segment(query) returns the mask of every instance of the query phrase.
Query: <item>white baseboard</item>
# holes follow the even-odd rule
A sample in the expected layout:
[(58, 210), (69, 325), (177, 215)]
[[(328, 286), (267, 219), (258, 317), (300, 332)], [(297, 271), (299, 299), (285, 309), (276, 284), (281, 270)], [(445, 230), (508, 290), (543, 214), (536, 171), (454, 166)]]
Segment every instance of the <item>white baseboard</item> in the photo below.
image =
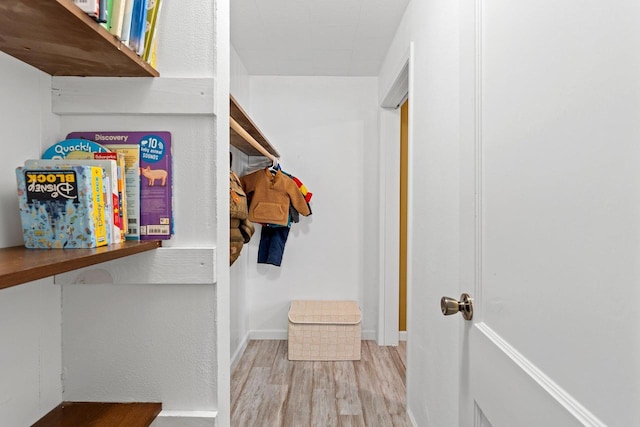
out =
[(361, 331), (361, 334), (362, 340), (376, 340), (377, 335), (376, 331), (372, 330), (363, 330), (365, 331)]
[[(288, 340), (288, 330), (254, 330), (249, 332), (249, 339), (254, 340)], [(363, 340), (376, 340), (376, 332), (373, 330), (366, 330), (361, 332), (361, 336)]]
[(231, 370), (232, 372), (237, 363), (244, 352), (248, 344), (250, 337), (249, 333), (247, 333), (247, 334), (241, 342), (239, 346), (231, 359)]
[(158, 417), (188, 418), (200, 418), (215, 419), (217, 416), (217, 411), (182, 411), (162, 410), (158, 415)]
[(249, 336), (251, 340), (287, 340), (288, 336), (287, 330), (253, 330), (249, 332)]
[(418, 427), (418, 425), (413, 415), (412, 411), (407, 408), (407, 414), (411, 423), (413, 427)]
[(407, 341), (407, 331), (399, 331), (398, 334), (398, 340), (401, 341)]

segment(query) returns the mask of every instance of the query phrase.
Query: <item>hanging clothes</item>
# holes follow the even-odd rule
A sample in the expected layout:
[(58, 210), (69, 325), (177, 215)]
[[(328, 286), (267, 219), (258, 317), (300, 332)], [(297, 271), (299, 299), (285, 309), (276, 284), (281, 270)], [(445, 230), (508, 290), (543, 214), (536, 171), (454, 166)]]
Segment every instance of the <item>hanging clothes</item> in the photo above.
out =
[(306, 216), (311, 214), (310, 206), (304, 195), (292, 177), (281, 170), (279, 167), (268, 167), (242, 177), (241, 181), (249, 200), (249, 220), (263, 224), (258, 253), (258, 263), (265, 263), (280, 267), (282, 260), (285, 246), (292, 222), (298, 222), (299, 214)]
[(255, 230), (254, 226), (247, 220), (248, 216), (248, 207), (245, 193), (240, 180), (234, 172), (232, 170), (229, 175), (230, 181), (230, 242), (230, 266), (234, 263), (239, 256), (244, 244), (249, 242)]
[(268, 168), (243, 176), (240, 181), (246, 193), (252, 193), (248, 217), (250, 221), (262, 224), (271, 224), (285, 226), (289, 226), (289, 207), (290, 203), (302, 215), (307, 216), (311, 214), (308, 204), (295, 182), (278, 170), (273, 172)]
[[(298, 187), (306, 201), (309, 208), (310, 215), (312, 213), (310, 203), (312, 197), (312, 193), (308, 191), (305, 185), (296, 177), (282, 169), (282, 173), (287, 176), (294, 181)], [(299, 214), (293, 205), (290, 204), (289, 209), (289, 216), (290, 222), (297, 223), (299, 222)]]
[(258, 252), (258, 263), (270, 264), (276, 266), (281, 266), (285, 245), (289, 234), (290, 228), (288, 227), (273, 227), (263, 226), (262, 229)]

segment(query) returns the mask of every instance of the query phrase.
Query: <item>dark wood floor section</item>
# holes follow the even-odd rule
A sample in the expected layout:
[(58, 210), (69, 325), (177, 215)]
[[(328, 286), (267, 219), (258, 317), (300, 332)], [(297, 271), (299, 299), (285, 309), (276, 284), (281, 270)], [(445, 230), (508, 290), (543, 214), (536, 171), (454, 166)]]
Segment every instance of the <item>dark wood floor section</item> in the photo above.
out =
[(38, 421), (31, 427), (80, 427), (84, 426), (99, 427), (148, 427), (160, 412), (162, 408), (162, 403), (119, 403), (63, 402)]
[(398, 347), (378, 347), (374, 341), (362, 341), (362, 359), (358, 361), (319, 362), (291, 361), (287, 360), (287, 342), (274, 340), (251, 340), (232, 373), (231, 384), (232, 409), (231, 424), (235, 427), (344, 427), (352, 426), (371, 427), (411, 426), (406, 410), (405, 390), (406, 354), (404, 342)]

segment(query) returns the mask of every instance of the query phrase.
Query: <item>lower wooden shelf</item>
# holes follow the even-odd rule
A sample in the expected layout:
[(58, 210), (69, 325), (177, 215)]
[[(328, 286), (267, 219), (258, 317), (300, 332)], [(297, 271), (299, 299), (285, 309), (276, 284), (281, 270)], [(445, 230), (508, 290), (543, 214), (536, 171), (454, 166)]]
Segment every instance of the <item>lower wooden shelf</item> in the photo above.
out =
[(28, 249), (23, 246), (18, 246), (0, 249), (0, 289), (9, 287), (74, 270), (80, 268), (155, 249), (161, 246), (161, 241), (128, 241), (91, 249)]
[(162, 403), (112, 403), (90, 402), (63, 402), (35, 423), (32, 427), (80, 427), (84, 426), (99, 427), (113, 427), (117, 426), (136, 427), (148, 427), (162, 410)]

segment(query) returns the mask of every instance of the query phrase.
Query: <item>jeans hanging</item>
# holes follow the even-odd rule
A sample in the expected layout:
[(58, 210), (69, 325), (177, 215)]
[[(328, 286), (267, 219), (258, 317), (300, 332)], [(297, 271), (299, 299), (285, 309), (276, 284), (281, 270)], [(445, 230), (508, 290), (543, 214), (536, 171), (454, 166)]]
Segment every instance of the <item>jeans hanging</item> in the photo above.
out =
[(261, 236), (258, 253), (258, 263), (271, 264), (271, 265), (280, 266), (282, 261), (283, 253), (290, 229), (287, 227), (276, 227), (262, 226)]

